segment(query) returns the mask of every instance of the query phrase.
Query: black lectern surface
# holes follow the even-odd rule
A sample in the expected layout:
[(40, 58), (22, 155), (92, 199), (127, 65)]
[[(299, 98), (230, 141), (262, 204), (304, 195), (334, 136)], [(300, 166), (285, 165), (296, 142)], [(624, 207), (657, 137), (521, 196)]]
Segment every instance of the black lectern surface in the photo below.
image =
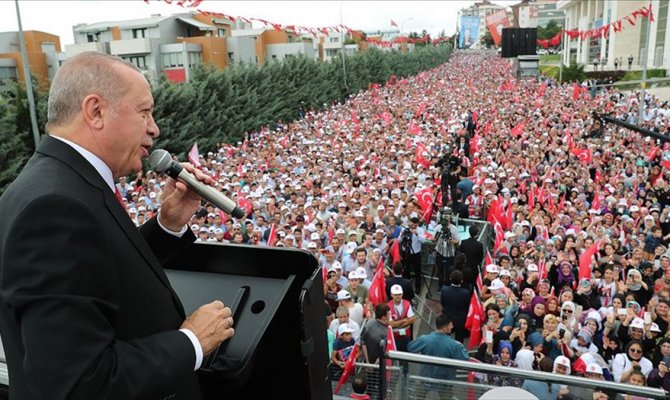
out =
[(203, 399), (226, 399), (277, 398), (286, 394), (295, 399), (332, 399), (332, 391), (327, 369), (328, 359), (322, 276), (314, 257), (304, 251), (273, 248), (196, 243), (187, 252), (166, 264), (166, 272), (188, 315), (203, 304), (219, 299), (232, 308), (235, 321), (235, 336), (204, 361), (200, 376)]

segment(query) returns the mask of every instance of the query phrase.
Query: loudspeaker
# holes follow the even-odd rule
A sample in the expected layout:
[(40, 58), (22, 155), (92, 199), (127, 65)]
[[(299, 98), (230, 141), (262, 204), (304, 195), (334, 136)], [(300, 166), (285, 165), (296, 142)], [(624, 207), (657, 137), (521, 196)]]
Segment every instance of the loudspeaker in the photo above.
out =
[(515, 57), (519, 55), (536, 55), (537, 28), (503, 28), (502, 35), (502, 50), (501, 54), (503, 58), (508, 58)]
[(182, 302), (187, 315), (202, 305), (217, 299), (232, 309), (235, 322), (235, 335), (204, 361), (199, 376), (203, 399), (273, 398), (286, 394), (295, 399), (332, 399), (332, 388), (327, 369), (329, 360), (322, 273), (315, 258), (306, 251), (264, 247), (196, 243), (184, 253), (167, 263), (165, 271), (172, 285)]
[(510, 58), (516, 56), (512, 54), (513, 47), (512, 42), (512, 36), (516, 29), (517, 28), (502, 28), (502, 47), (501, 56), (504, 58)]

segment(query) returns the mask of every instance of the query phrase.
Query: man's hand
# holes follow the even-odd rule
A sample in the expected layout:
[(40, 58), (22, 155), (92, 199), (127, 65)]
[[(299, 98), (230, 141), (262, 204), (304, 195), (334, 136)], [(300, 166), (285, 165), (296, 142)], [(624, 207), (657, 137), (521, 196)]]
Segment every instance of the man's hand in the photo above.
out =
[(188, 317), (183, 323), (180, 328), (188, 329), (195, 334), (199, 341), (205, 356), (217, 348), (221, 343), (234, 335), (232, 312), (230, 308), (225, 306), (221, 301), (216, 300), (211, 303), (202, 306)]
[[(200, 197), (194, 190), (189, 189), (187, 185), (169, 177), (163, 193), (159, 215), (161, 225), (170, 231), (179, 232), (189, 221), (194, 214), (200, 207)], [(190, 163), (181, 163), (182, 167), (195, 176), (200, 181), (212, 186), (215, 182), (213, 178), (201, 171), (195, 168)]]

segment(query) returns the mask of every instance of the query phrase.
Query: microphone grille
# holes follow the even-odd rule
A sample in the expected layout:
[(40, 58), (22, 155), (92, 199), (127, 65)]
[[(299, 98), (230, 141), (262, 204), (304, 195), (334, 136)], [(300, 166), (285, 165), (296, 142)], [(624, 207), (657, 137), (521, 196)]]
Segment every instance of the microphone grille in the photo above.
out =
[(149, 159), (149, 163), (154, 170), (154, 171), (158, 173), (162, 173), (166, 171), (169, 167), (173, 160), (168, 151), (162, 149), (158, 149), (153, 151), (150, 155)]

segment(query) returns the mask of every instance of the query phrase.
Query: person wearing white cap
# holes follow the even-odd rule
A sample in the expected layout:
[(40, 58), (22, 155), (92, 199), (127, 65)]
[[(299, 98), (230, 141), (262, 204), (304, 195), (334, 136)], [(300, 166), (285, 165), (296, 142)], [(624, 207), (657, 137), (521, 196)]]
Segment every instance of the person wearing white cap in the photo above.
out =
[(337, 294), (336, 299), (340, 306), (346, 306), (349, 310), (349, 315), (352, 320), (356, 322), (359, 326), (362, 325), (364, 313), (364, 307), (359, 303), (354, 303), (351, 294), (346, 290), (340, 290)]
[(364, 270), (360, 270), (357, 268), (349, 273), (348, 277), (349, 279), (348, 285), (345, 286), (344, 290), (347, 290), (351, 295), (352, 300), (357, 303), (359, 303), (365, 307), (368, 301), (369, 296), (369, 292), (367, 287), (361, 284), (362, 279), (364, 279), (360, 272), (365, 272)]
[(331, 357), (332, 363), (342, 368), (346, 365), (346, 361), (355, 344), (355, 341), (353, 337), (355, 330), (346, 323), (339, 325), (337, 332), (337, 337), (333, 344), (333, 351)]
[(499, 274), (499, 267), (494, 264), (488, 264), (485, 268), (485, 276), (482, 282), (483, 284), (481, 295), (481, 299), (484, 301), (490, 298), (493, 295), (489, 289), (491, 282), (497, 278)]
[(402, 351), (407, 351), (407, 347), (412, 337), (412, 331), (413, 325), (416, 319), (411, 303), (403, 298), (403, 288), (399, 285), (393, 285), (390, 290), (392, 299), (388, 304), (391, 310), (391, 317), (389, 321), (389, 324), (392, 328), (397, 350)]

